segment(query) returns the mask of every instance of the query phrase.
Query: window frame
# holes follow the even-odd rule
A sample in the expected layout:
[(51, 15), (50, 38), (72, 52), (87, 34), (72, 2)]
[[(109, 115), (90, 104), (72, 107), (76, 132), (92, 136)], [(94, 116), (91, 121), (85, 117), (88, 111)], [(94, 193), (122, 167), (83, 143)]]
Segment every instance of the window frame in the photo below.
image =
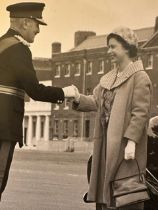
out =
[[(60, 64), (56, 64), (55, 67), (55, 73), (54, 77), (56, 78), (60, 78), (61, 77), (61, 65)], [(57, 71), (57, 67), (60, 67), (58, 70), (59, 72), (58, 76), (56, 73)]]
[(69, 120), (68, 119), (64, 119), (63, 122), (63, 135), (68, 137), (69, 131)]
[(73, 136), (78, 137), (79, 135), (79, 121), (78, 120), (74, 120), (73, 123)]
[[(75, 72), (74, 76), (80, 76), (81, 74), (81, 63), (77, 62), (79, 63), (75, 63)], [(78, 72), (76, 72), (76, 69), (78, 69)], [(79, 65), (79, 68), (76, 67)]]
[(59, 121), (60, 120), (56, 119), (54, 121), (54, 135), (59, 135)]
[[(93, 71), (93, 61), (89, 61), (88, 60), (87, 65), (86, 75), (92, 75)], [(90, 71), (89, 69), (90, 67)], [(91, 64), (91, 65), (90, 66), (90, 64)], [(87, 72), (87, 70), (88, 70), (88, 71)]]
[[(104, 74), (105, 68), (105, 60), (101, 59), (100, 61), (99, 59), (99, 69), (98, 74)], [(102, 62), (103, 64), (102, 70), (101, 71)]]
[[(70, 63), (66, 63), (64, 69), (64, 77), (70, 77), (71, 73), (71, 64)], [(68, 71), (67, 75), (66, 72), (66, 71)], [(67, 68), (68, 67), (70, 68)]]
[[(144, 69), (148, 70), (152, 70), (153, 68), (154, 59), (154, 55), (152, 54), (147, 54), (147, 61), (146, 68)], [(151, 63), (149, 66), (149, 60), (150, 62)], [(151, 59), (149, 59), (149, 58), (150, 58)]]

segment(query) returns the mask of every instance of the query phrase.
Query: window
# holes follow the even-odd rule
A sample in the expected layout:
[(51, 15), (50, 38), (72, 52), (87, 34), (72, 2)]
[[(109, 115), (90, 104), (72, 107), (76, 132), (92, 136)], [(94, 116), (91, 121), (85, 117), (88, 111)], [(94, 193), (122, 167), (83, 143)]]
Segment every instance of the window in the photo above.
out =
[(93, 64), (90, 60), (87, 65), (87, 68), (86, 75), (91, 75), (92, 73), (92, 68)]
[(64, 110), (69, 110), (69, 104), (68, 99), (65, 99), (64, 104)]
[(90, 95), (92, 93), (92, 89), (91, 88), (87, 88), (86, 91), (86, 95)]
[(67, 138), (68, 136), (68, 120), (64, 120), (63, 125), (63, 138)]
[(55, 104), (54, 106), (54, 110), (59, 110), (59, 108), (60, 108), (58, 104)]
[(53, 127), (52, 118), (50, 118), (49, 123), (49, 139), (52, 140), (53, 136)]
[(81, 65), (82, 64), (79, 63), (75, 64), (75, 76), (79, 76), (80, 74), (81, 69)]
[(90, 120), (85, 120), (85, 136), (87, 139), (90, 135)]
[(55, 72), (55, 78), (59, 78), (61, 73), (61, 66), (60, 65), (56, 65)]
[(147, 57), (147, 61), (146, 70), (150, 70), (153, 69), (153, 55), (149, 54)]
[(23, 123), (24, 129), (24, 144), (27, 145), (27, 136), (28, 126), (28, 122), (29, 118), (30, 117), (26, 116), (24, 118), (24, 125)]
[(66, 64), (65, 67), (65, 77), (70, 77), (70, 73), (71, 65), (70, 64)]
[(57, 138), (59, 131), (59, 122), (60, 121), (56, 120), (54, 122), (54, 136), (56, 136)]
[(43, 115), (41, 118), (41, 138), (45, 137), (44, 136), (44, 131), (45, 121), (45, 117)]
[(99, 67), (98, 74), (104, 74), (105, 63), (104, 60), (100, 60), (99, 63)]
[(37, 118), (35, 116), (32, 118), (32, 122), (33, 134), (32, 135), (34, 139), (36, 135), (36, 122)]
[(78, 120), (74, 120), (73, 127), (73, 135), (74, 137), (78, 137)]

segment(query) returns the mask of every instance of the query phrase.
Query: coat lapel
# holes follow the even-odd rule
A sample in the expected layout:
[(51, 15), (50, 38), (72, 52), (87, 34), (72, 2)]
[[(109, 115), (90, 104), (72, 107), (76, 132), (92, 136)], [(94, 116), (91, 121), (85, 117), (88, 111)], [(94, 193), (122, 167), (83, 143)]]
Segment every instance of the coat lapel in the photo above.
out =
[(137, 60), (139, 61), (132, 62), (123, 72), (121, 77), (117, 78), (117, 79), (116, 81), (117, 73), (117, 69), (115, 69), (111, 71), (105, 75), (101, 78), (100, 83), (101, 87), (105, 88), (106, 89), (110, 90), (119, 86), (123, 83), (134, 74), (139, 71), (143, 71), (144, 69), (143, 64), (141, 60)]

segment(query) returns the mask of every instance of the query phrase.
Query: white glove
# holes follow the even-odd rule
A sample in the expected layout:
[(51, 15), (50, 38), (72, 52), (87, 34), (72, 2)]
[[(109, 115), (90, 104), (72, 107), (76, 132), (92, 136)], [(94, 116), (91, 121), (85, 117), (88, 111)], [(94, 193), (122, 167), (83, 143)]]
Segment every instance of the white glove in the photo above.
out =
[(64, 92), (64, 96), (68, 98), (75, 98), (76, 91), (75, 90), (73, 86), (71, 86), (73, 85), (62, 88), (63, 92)]
[(77, 87), (73, 85), (72, 85), (75, 91), (75, 94), (74, 101), (79, 103), (80, 99), (80, 94)]
[(125, 148), (125, 152), (124, 156), (125, 160), (135, 159), (135, 151), (136, 143), (130, 140), (129, 139)]

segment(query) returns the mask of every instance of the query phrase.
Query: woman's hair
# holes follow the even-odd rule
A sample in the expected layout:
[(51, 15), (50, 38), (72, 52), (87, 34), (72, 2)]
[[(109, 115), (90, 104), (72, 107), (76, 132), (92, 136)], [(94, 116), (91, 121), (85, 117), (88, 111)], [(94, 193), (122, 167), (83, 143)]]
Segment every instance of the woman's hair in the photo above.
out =
[(109, 40), (112, 38), (116, 39), (117, 41), (121, 43), (124, 49), (128, 50), (128, 54), (130, 58), (135, 58), (137, 55), (138, 50), (136, 46), (134, 45), (129, 44), (128, 42), (124, 40), (121, 36), (120, 36), (116, 34), (112, 33), (108, 35), (107, 40), (107, 44), (109, 44)]

